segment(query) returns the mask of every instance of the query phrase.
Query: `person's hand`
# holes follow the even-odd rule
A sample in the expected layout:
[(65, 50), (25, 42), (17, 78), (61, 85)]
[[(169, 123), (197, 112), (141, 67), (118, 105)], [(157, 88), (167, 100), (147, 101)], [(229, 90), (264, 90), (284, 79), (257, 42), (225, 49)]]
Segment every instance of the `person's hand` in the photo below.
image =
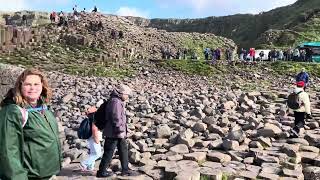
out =
[(93, 113), (97, 111), (97, 108), (93, 106), (89, 108), (88, 109), (86, 113), (89, 114)]
[(313, 118), (311, 114), (307, 114), (306, 117), (308, 119), (312, 119)]
[(99, 145), (100, 141), (98, 137), (94, 137), (94, 141), (97, 145), (98, 143)]

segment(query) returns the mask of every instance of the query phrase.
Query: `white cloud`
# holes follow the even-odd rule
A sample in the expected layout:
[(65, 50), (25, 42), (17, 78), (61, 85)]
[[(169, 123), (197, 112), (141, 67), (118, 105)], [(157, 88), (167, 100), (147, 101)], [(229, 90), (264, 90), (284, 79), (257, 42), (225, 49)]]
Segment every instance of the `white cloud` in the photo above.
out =
[(116, 12), (117, 15), (122, 16), (129, 16), (142, 17), (146, 18), (148, 17), (148, 13), (145, 11), (140, 10), (136, 8), (124, 7), (120, 7)]

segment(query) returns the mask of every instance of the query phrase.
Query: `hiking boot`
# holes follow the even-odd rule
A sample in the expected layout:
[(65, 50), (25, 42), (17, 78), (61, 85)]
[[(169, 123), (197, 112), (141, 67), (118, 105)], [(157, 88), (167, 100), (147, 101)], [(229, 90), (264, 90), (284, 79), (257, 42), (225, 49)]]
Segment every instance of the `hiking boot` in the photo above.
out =
[(298, 133), (294, 130), (292, 129), (291, 131), (290, 138), (298, 138), (299, 137), (299, 133)]
[(122, 171), (121, 176), (139, 176), (140, 174), (138, 172), (130, 170), (126, 170), (128, 171)]
[(98, 178), (109, 177), (113, 176), (113, 173), (105, 171), (104, 172), (98, 171), (97, 172), (96, 177)]

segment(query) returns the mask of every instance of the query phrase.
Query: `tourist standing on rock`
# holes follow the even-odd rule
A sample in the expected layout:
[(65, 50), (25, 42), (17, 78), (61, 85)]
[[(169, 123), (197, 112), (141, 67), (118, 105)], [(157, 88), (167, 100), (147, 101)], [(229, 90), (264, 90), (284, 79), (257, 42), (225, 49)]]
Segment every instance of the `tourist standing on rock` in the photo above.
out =
[(243, 61), (245, 58), (245, 52), (244, 48), (241, 48), (239, 57), (240, 61)]
[(282, 60), (280, 61), (284, 60), (284, 54), (282, 50), (279, 50), (278, 53), (278, 60)]
[(211, 64), (215, 64), (216, 62), (216, 56), (215, 51), (213, 48), (211, 51), (211, 58), (212, 56), (211, 60)]
[[(95, 161), (99, 158), (100, 158), (102, 154), (101, 150), (101, 146), (100, 142), (102, 139), (102, 133), (93, 122), (92, 124), (92, 136), (88, 139), (89, 149), (90, 153), (88, 158), (80, 163), (80, 167), (82, 171), (93, 171), (95, 166)], [(88, 118), (94, 119), (94, 112), (96, 112), (98, 110), (94, 107), (92, 107), (88, 109), (87, 114)]]
[(250, 58), (250, 62), (256, 61), (255, 60), (255, 49), (254, 48), (250, 48), (249, 52)]
[(22, 17), (22, 24), (23, 26), (27, 26), (27, 16), (24, 14)]
[(65, 21), (64, 17), (65, 17), (63, 12), (61, 11), (59, 14), (59, 21), (58, 26), (63, 26)]
[(56, 13), (54, 10), (50, 15), (50, 19), (51, 23), (55, 23), (56, 21)]
[(306, 61), (308, 62), (312, 62), (312, 55), (313, 53), (311, 49), (310, 48), (306, 48)]
[(228, 64), (232, 64), (231, 63), (233, 59), (232, 54), (233, 56), (232, 52), (233, 53), (231, 48), (230, 47), (226, 49), (226, 59), (228, 63)]
[(104, 152), (99, 168), (97, 172), (96, 177), (108, 177), (112, 176), (112, 173), (107, 171), (107, 169), (110, 165), (115, 149), (118, 148), (119, 155), (122, 168), (122, 172), (121, 175), (126, 176), (136, 175), (134, 171), (129, 170), (128, 163), (129, 165), (128, 158), (128, 148), (126, 140), (127, 134), (127, 124), (125, 110), (125, 101), (127, 101), (132, 91), (128, 86), (124, 85), (120, 85), (117, 89), (114, 90), (111, 94), (110, 100), (106, 106), (106, 124), (104, 130), (104, 134), (106, 138), (104, 146)]
[(43, 73), (35, 69), (27, 69), (18, 78), (14, 86), (7, 94), (5, 98), (1, 103), (0, 118), (0, 179), (24, 180), (27, 179), (49, 179), (54, 175), (58, 174), (61, 168), (61, 151), (57, 121), (50, 109), (48, 105), (52, 95), (48, 82)]
[(271, 61), (274, 62), (277, 60), (277, 53), (276, 49), (273, 49), (271, 52)]
[(208, 61), (209, 60), (210, 48), (205, 48), (204, 51), (205, 60)]
[(263, 62), (264, 53), (263, 49), (262, 52), (261, 50), (259, 54), (260, 60), (260, 62)]
[(303, 49), (300, 51), (301, 59), (303, 62), (306, 61), (306, 50)]
[(295, 109), (293, 109), (294, 113), (295, 120), (294, 121), (294, 127), (292, 130), (292, 137), (298, 137), (300, 134), (301, 129), (303, 129), (305, 124), (305, 118), (310, 119), (312, 119), (311, 112), (310, 102), (309, 95), (305, 92), (303, 88), (305, 87), (304, 81), (300, 81), (296, 83), (296, 89), (295, 87), (294, 92), (297, 96), (298, 98), (299, 107)]
[(296, 82), (298, 82), (303, 81), (304, 83), (304, 91), (306, 88), (309, 84), (309, 78), (310, 78), (308, 73), (306, 72), (305, 68), (302, 68), (300, 74), (299, 72), (296, 76)]
[(217, 60), (221, 60), (221, 51), (218, 47), (215, 51), (216, 58)]
[(299, 61), (300, 57), (300, 53), (299, 49), (295, 48), (297, 49), (294, 49), (293, 54), (293, 60), (295, 61)]
[(183, 59), (187, 60), (187, 56), (188, 50), (185, 48), (183, 51)]

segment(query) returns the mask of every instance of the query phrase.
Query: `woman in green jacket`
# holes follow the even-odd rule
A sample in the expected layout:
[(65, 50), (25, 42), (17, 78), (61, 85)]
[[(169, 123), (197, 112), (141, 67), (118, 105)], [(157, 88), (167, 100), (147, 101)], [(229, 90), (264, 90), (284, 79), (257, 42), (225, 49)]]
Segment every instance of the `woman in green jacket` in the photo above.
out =
[(0, 180), (15, 180), (38, 179), (49, 179), (60, 171), (61, 167), (61, 150), (58, 132), (58, 127), (57, 122), (54, 116), (47, 106), (52, 96), (51, 90), (45, 77), (39, 70), (33, 69), (27, 69), (18, 78), (13, 89), (9, 91), (5, 98), (1, 103), (0, 118)]

